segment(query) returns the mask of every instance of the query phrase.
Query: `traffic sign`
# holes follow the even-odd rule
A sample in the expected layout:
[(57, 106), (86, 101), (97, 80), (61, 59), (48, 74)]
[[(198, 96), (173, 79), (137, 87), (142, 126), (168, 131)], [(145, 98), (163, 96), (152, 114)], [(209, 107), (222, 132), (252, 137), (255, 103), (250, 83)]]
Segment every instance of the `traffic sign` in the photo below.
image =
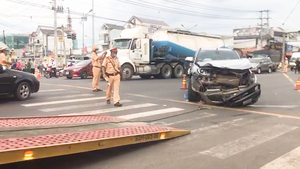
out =
[(61, 42), (63, 41), (63, 37), (59, 37), (58, 41), (59, 39), (59, 42)]

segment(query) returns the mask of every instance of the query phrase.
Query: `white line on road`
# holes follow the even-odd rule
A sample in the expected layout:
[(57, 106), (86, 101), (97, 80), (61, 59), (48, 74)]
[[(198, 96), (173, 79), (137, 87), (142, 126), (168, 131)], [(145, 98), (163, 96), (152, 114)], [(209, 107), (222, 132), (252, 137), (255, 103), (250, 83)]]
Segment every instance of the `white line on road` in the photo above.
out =
[(216, 114), (203, 113), (203, 114), (196, 118), (189, 119), (178, 121), (171, 123), (166, 124), (168, 125), (168, 126), (176, 124), (184, 123), (193, 121), (197, 120), (211, 117), (216, 116)]
[(129, 106), (117, 107), (105, 109), (101, 109), (92, 111), (88, 111), (79, 113), (63, 114), (59, 116), (68, 116), (85, 115), (93, 115), (98, 114), (109, 113), (119, 111), (135, 109), (144, 108), (146, 107), (157, 106), (157, 104), (147, 103), (144, 104), (132, 105)]
[(51, 89), (49, 90), (39, 90), (38, 93), (43, 92), (49, 92), (62, 91), (66, 89)]
[(254, 120), (244, 120), (243, 118), (240, 118), (224, 122), (217, 124), (192, 130), (191, 133), (193, 134), (183, 137), (177, 139), (171, 143), (171, 145), (175, 145), (177, 143), (185, 143), (192, 140), (196, 140), (196, 138), (203, 137), (204, 133), (205, 132), (207, 131), (211, 133), (214, 132), (218, 131), (218, 129), (225, 131), (229, 130), (234, 127), (238, 127), (243, 126), (250, 123), (254, 122)]
[(139, 118), (152, 116), (157, 115), (163, 114), (176, 112), (184, 110), (185, 109), (175, 108), (166, 108), (168, 109), (163, 109), (151, 111), (138, 113), (121, 116), (118, 116), (118, 118), (121, 118), (129, 120), (130, 119), (134, 119)]
[(75, 98), (88, 97), (97, 96), (94, 94), (73, 94), (75, 95), (70, 95), (60, 96), (50, 97), (46, 97), (46, 99), (50, 99), (54, 100), (59, 99), (64, 99)]
[(46, 102), (35, 103), (27, 104), (22, 104), (22, 106), (27, 107), (41, 106), (48, 105), (60, 104), (67, 103), (81, 102), (85, 101), (98, 100), (104, 99), (107, 97), (94, 97), (92, 98), (77, 99), (69, 100), (54, 101)]
[[(49, 112), (62, 111), (76, 109), (87, 108), (92, 107), (96, 107), (104, 105), (106, 105), (106, 102), (101, 102), (99, 103), (85, 104), (79, 105), (65, 106), (59, 107), (49, 108), (43, 109), (39, 109), (40, 111), (45, 112)], [(122, 100), (122, 103), (134, 102), (133, 101), (129, 100)]]
[(229, 121), (224, 122), (217, 124), (205, 127), (192, 130), (191, 132), (193, 133), (197, 132), (210, 131), (214, 129), (218, 129), (227, 130), (231, 128), (232, 127), (237, 127), (242, 126), (249, 123), (253, 122), (252, 120), (248, 121), (246, 119), (246, 121), (242, 118), (238, 118), (240, 119), (236, 119)]
[(295, 108), (300, 106), (297, 105), (248, 105), (251, 107), (267, 108)]
[(300, 147), (297, 148), (287, 153), (271, 162), (267, 164), (260, 168), (263, 169), (299, 169), (300, 167)]
[(298, 127), (293, 126), (281, 125), (276, 125), (271, 128), (260, 131), (255, 133), (248, 136), (243, 137), (234, 141), (219, 145), (208, 150), (200, 152), (201, 154), (208, 155), (222, 159), (225, 159), (232, 156), (263, 143), (278, 137), (282, 135), (298, 128)]

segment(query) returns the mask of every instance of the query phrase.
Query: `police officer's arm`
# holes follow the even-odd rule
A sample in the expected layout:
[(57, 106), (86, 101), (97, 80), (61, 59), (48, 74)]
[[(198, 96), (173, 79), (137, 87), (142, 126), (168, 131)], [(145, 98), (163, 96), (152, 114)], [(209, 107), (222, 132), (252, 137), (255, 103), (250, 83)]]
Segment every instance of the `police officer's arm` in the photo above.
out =
[(93, 60), (97, 61), (99, 57), (97, 55), (95, 52), (92, 52), (92, 60)]
[(106, 56), (107, 52), (105, 50), (99, 57), (100, 60), (103, 60)]
[(107, 77), (105, 71), (107, 65), (107, 61), (106, 57), (105, 57), (102, 64), (102, 74), (105, 79)]
[(3, 63), (7, 64), (11, 64), (11, 62), (6, 61), (5, 55), (4, 54), (0, 54), (0, 59), (1, 59)]
[(119, 60), (119, 58), (117, 63), (117, 65), (118, 63), (117, 68), (121, 73), (121, 68)]

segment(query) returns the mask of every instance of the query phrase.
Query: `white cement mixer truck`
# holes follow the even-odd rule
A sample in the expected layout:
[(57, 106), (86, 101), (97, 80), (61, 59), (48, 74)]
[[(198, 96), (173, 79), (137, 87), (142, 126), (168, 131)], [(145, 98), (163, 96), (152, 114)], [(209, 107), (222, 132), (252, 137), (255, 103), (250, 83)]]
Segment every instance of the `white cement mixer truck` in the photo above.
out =
[(124, 29), (119, 37), (114, 39), (113, 46), (118, 48), (118, 56), (121, 66), (122, 80), (130, 80), (134, 75), (138, 75), (142, 78), (147, 79), (152, 77), (161, 79), (176, 78), (182, 77), (189, 65), (184, 59), (188, 56), (194, 56), (197, 49), (202, 48), (218, 48), (228, 46), (222, 38), (217, 36), (207, 36), (185, 31), (175, 30), (177, 31), (165, 30), (158, 31), (150, 36), (142, 33), (141, 28), (135, 28), (131, 29)]

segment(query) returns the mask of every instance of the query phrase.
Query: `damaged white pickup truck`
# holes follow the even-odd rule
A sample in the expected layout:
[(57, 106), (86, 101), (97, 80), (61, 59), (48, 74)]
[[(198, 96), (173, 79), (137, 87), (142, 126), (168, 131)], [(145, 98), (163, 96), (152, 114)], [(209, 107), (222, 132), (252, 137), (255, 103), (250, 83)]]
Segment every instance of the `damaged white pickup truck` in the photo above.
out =
[(248, 59), (241, 59), (237, 52), (233, 50), (229, 49), (220, 49), (204, 50), (200, 49), (196, 52), (195, 57), (187, 57), (186, 60), (192, 62), (187, 74), (188, 80), (188, 100), (192, 102), (198, 102), (201, 100), (207, 104), (226, 106), (233, 107), (238, 107), (245, 106), (253, 104), (258, 101), (261, 93), (260, 85), (257, 81), (255, 74), (251, 70), (251, 65)]

